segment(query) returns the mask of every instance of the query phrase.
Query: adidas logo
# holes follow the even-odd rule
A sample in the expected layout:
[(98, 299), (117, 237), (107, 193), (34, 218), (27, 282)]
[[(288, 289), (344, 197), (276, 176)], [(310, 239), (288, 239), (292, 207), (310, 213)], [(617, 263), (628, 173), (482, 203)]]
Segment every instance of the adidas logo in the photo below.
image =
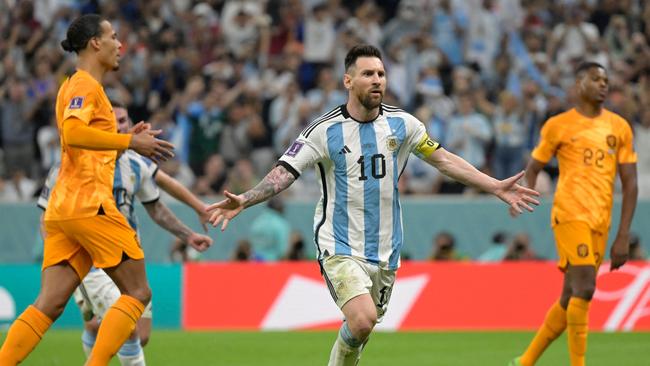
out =
[(344, 154), (349, 153), (352, 151), (346, 146), (348, 145), (344, 145), (344, 146), (339, 152), (339, 154)]

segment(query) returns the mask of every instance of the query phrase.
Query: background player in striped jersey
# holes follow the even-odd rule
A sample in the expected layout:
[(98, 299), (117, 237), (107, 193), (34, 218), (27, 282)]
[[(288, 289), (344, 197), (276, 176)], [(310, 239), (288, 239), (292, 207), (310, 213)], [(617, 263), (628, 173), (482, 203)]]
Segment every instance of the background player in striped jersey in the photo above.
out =
[(559, 257), (558, 266), (564, 273), (564, 283), (559, 300), (551, 306), (541, 327), (523, 355), (510, 363), (514, 366), (533, 366), (546, 348), (566, 329), (571, 366), (584, 366), (587, 343), (589, 305), (596, 287), (596, 273), (604, 257), (611, 218), (614, 185), (617, 169), (622, 181), (623, 198), (620, 221), (617, 234), (610, 251), (611, 263), (610, 270), (616, 270), (627, 261), (629, 253), (629, 233), (638, 195), (636, 164), (637, 156), (634, 150), (632, 129), (626, 120), (603, 107), (608, 91), (608, 77), (603, 65), (591, 62), (580, 64), (576, 72), (575, 90), (577, 95), (575, 108), (550, 118), (542, 127), (540, 143), (533, 151), (526, 170), (526, 180), (529, 187), (534, 188), (538, 174), (544, 166), (554, 155), (558, 158), (560, 173), (551, 214), (551, 223), (554, 233)]
[[(118, 156), (116, 164), (113, 192), (117, 207), (133, 229), (139, 234), (137, 217), (134, 210), (136, 198), (142, 203), (150, 216), (156, 223), (196, 249), (202, 251), (211, 245), (212, 241), (209, 237), (194, 232), (177, 218), (160, 199), (159, 185), (167, 192), (195, 210), (202, 225), (208, 220), (204, 203), (173, 178), (158, 169), (157, 165), (131, 150), (127, 150)], [(75, 292), (74, 297), (84, 316), (84, 331), (82, 335), (82, 345), (87, 357), (94, 345), (99, 325), (106, 311), (120, 297), (120, 290), (102, 269), (92, 268)], [(128, 340), (122, 345), (117, 354), (122, 366), (145, 366), (145, 360), (142, 348), (148, 341), (151, 330), (152, 311), (150, 302), (137, 323), (136, 329)], [(46, 210), (50, 192), (55, 184), (59, 169), (58, 165), (51, 168), (37, 204), (41, 209)], [(127, 109), (119, 103), (111, 101), (118, 125), (118, 132), (126, 133), (132, 126)]]
[(398, 179), (411, 152), (454, 179), (495, 195), (519, 212), (524, 208), (532, 211), (530, 204), (537, 204), (536, 192), (515, 183), (523, 176), (523, 172), (501, 182), (480, 172), (464, 160), (446, 151), (427, 135), (424, 125), (414, 117), (398, 108), (382, 104), (382, 99), (386, 89), (386, 75), (379, 50), (373, 46), (359, 45), (349, 51), (345, 60), (344, 86), (348, 89), (348, 100), (346, 104), (336, 108), (308, 126), (282, 156), (274, 169), (254, 188), (240, 195), (224, 192), (226, 199), (210, 206), (213, 213), (210, 220), (215, 226), (221, 222), (223, 231), (232, 219), (244, 209), (265, 200), (289, 187), (305, 169), (315, 165), (321, 184), (322, 195), (315, 212), (315, 241), (322, 272), (333, 298), (344, 314), (345, 319), (330, 355), (329, 365), (353, 365), (357, 363), (363, 347), (376, 323), (381, 320), (389, 301), (402, 247), (402, 222), (398, 188)]

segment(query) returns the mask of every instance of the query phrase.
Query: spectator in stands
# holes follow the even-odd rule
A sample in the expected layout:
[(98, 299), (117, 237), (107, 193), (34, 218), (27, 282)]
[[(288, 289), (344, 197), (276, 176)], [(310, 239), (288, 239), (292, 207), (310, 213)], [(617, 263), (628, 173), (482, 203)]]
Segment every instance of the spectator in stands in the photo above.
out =
[(13, 176), (16, 171), (22, 170), (24, 174), (26, 169), (30, 172), (36, 167), (35, 152), (33, 141), (34, 132), (35, 134), (32, 118), (36, 105), (27, 97), (27, 87), (24, 79), (15, 77), (12, 77), (6, 80), (6, 94), (3, 98), (0, 91), (0, 119), (1, 127), (2, 145), (4, 152), (4, 160), (5, 167), (9, 176)]
[(284, 203), (282, 197), (276, 196), (267, 201), (266, 207), (263, 210), (251, 223), (249, 227), (249, 239), (253, 251), (257, 257), (264, 261), (276, 261), (284, 258), (288, 251), (290, 242), (291, 226), (288, 220), (283, 216), (284, 208)]
[(515, 235), (508, 248), (504, 258), (505, 261), (532, 260), (539, 259), (534, 251), (530, 242), (530, 238), (528, 234), (522, 232)]
[(638, 158), (637, 166), (638, 174), (639, 198), (650, 198), (650, 106), (646, 105), (640, 116), (640, 123), (635, 126), (635, 148)]
[(295, 231), (291, 235), (290, 240), (289, 247), (286, 254), (284, 258), (285, 260), (294, 261), (299, 261), (307, 259), (305, 252), (304, 240), (302, 236), (299, 232)]
[(507, 243), (508, 239), (508, 234), (503, 231), (498, 231), (492, 236), (492, 240), (489, 248), (476, 259), (480, 262), (500, 262), (505, 258), (508, 247)]
[(462, 260), (463, 256), (458, 253), (455, 247), (455, 238), (451, 233), (447, 232), (441, 232), (434, 237), (433, 246), (433, 252), (429, 259), (436, 261), (447, 261)]

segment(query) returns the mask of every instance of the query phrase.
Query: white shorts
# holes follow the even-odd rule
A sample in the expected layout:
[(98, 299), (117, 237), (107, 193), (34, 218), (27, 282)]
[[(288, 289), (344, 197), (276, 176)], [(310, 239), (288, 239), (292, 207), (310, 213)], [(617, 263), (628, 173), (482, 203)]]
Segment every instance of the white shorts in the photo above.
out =
[[(104, 271), (93, 267), (73, 294), (76, 303), (84, 312), (84, 307), (88, 305), (94, 314), (101, 319), (112, 305), (119, 299), (121, 293), (118, 287)], [(143, 318), (152, 318), (152, 303), (150, 302), (146, 307), (142, 315)]]
[(334, 255), (327, 257), (322, 260), (323, 276), (330, 291), (331, 295), (339, 308), (342, 308), (347, 302), (353, 298), (363, 294), (370, 294), (372, 299), (376, 306), (377, 312), (378, 322), (380, 322), (387, 310), (387, 306), (389, 302), (395, 280), (396, 271), (392, 270), (382, 269), (379, 266), (351, 256)]

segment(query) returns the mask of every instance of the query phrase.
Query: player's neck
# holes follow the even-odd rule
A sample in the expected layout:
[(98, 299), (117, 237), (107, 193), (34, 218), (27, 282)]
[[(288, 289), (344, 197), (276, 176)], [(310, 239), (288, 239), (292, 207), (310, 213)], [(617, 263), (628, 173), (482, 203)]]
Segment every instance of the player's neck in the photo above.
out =
[(590, 103), (583, 101), (579, 101), (576, 105), (576, 111), (580, 114), (586, 117), (590, 118), (594, 118), (598, 116), (602, 113), (603, 105), (602, 103)]
[(378, 116), (380, 112), (380, 106), (369, 110), (359, 103), (355, 103), (351, 100), (348, 100), (347, 105), (346, 103), (346, 108), (349, 114), (354, 120), (362, 122), (375, 120)]
[(101, 84), (103, 77), (107, 70), (95, 59), (90, 57), (85, 57), (80, 54), (76, 67), (78, 70), (82, 70), (90, 74), (97, 82)]

